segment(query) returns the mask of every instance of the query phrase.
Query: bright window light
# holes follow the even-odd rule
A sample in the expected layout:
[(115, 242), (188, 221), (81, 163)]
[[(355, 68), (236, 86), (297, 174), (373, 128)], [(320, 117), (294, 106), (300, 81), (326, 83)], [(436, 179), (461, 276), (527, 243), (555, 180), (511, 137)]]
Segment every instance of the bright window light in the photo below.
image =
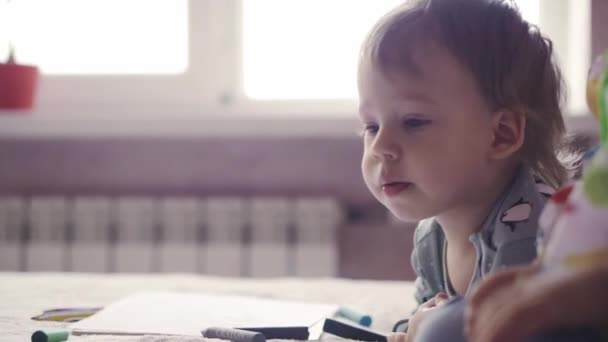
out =
[(11, 39), (15, 47), (17, 60), (22, 63), (36, 64), (46, 74), (174, 74), (183, 72), (188, 67), (188, 0), (12, 0), (9, 5), (3, 4), (0, 29), (0, 59), (8, 55), (8, 40)]
[(517, 5), (519, 8), (523, 18), (530, 23), (536, 25), (540, 25), (540, 0), (516, 0)]
[[(243, 0), (243, 10), (242, 42), (243, 52), (243, 83), (245, 94), (248, 98), (259, 100), (334, 99), (356, 99), (356, 67), (360, 46), (365, 36), (374, 24), (382, 15), (403, 2), (402, 0)], [(525, 18), (532, 23), (538, 23), (539, 9), (539, 0), (521, 0), (517, 2)]]

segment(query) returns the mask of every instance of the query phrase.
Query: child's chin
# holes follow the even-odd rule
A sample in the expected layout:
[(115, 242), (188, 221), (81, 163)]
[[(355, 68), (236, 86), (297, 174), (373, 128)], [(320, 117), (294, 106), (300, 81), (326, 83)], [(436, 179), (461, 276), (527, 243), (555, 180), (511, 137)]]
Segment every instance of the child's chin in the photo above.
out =
[(397, 211), (395, 210), (391, 210), (391, 213), (400, 221), (407, 223), (415, 223), (427, 218), (430, 217), (430, 216), (415, 212), (408, 212), (401, 210)]

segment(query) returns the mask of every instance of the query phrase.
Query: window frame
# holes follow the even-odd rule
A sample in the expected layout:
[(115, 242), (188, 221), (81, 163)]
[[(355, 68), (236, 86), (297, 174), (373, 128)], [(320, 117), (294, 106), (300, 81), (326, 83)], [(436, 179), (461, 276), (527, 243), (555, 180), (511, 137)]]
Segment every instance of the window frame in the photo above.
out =
[[(359, 125), (356, 115), (357, 105), (355, 100), (287, 100), (281, 101), (253, 100), (246, 97), (242, 83), (241, 2), (250, 0), (189, 0), (189, 66), (183, 74), (171, 75), (93, 75), (89, 76), (59, 75), (42, 75), (35, 108), (27, 113), (16, 112), (0, 113), (0, 137), (31, 136), (195, 136), (221, 135), (318, 135), (351, 136), (357, 132)], [(541, 27), (550, 35), (568, 31), (571, 25), (580, 22), (581, 13), (571, 13), (579, 4), (590, 0), (570, 0), (562, 2), (556, 11), (561, 16), (543, 16), (544, 9), (557, 4), (554, 0), (541, 0)], [(557, 44), (562, 44), (560, 55), (571, 56), (579, 47), (568, 32)]]

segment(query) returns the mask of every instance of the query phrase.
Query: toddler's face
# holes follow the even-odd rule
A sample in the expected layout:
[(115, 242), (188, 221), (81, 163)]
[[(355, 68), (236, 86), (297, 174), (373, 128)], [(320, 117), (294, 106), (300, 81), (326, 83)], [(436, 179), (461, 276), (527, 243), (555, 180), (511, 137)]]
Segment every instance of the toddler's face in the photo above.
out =
[(362, 170), (365, 183), (376, 198), (402, 220), (415, 221), (457, 209), (462, 209), (474, 204), (488, 178), (492, 132), (490, 109), (483, 99), (471, 73), (445, 50), (437, 46), (428, 46), (413, 57), (420, 72), (384, 73), (367, 60), (361, 60), (358, 76), (358, 84), (360, 103), (360, 115), (364, 128), (364, 152), (362, 162)]

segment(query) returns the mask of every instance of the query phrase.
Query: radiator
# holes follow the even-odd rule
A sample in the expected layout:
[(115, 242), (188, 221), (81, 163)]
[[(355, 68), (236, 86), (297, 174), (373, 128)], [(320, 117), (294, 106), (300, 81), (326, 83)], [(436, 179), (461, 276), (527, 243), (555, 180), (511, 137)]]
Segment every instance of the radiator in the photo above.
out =
[(335, 232), (344, 219), (344, 211), (336, 200), (328, 198), (231, 197), (205, 198), (183, 197), (55, 197), (0, 197), (0, 271), (137, 272), (184, 272), (223, 276), (266, 277), (294, 276), (301, 277), (331, 277), (337, 275), (338, 252)]

